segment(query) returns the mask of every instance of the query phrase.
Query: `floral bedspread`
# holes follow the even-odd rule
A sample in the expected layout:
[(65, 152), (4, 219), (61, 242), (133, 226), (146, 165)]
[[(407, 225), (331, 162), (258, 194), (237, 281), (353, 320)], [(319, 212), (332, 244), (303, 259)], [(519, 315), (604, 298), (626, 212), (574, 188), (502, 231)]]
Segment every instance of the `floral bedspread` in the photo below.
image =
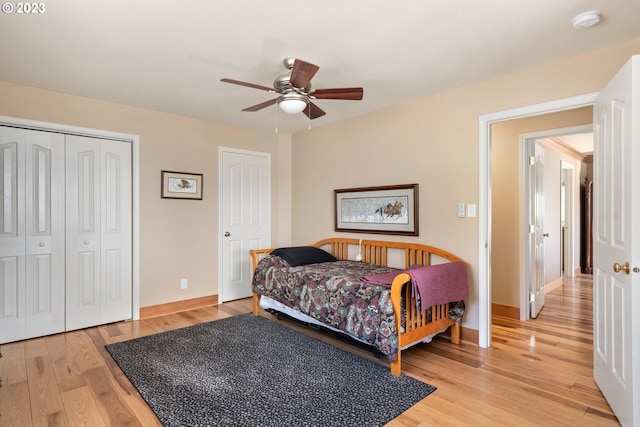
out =
[(398, 337), (389, 288), (385, 286), (369, 284), (359, 280), (362, 276), (387, 273), (397, 269), (377, 266), (355, 261), (341, 261), (312, 264), (293, 268), (284, 260), (278, 256), (268, 255), (260, 261), (255, 271), (253, 281), (253, 291), (273, 299), (374, 346), (391, 361), (396, 360), (398, 349)]

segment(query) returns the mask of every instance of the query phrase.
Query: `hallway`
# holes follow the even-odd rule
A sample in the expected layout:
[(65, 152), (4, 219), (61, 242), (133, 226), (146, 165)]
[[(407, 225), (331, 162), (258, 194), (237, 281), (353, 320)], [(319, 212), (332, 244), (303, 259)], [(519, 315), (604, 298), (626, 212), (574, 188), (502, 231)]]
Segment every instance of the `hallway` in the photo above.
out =
[[(526, 322), (494, 315), (492, 329), (492, 348), (520, 354), (521, 356), (534, 362), (543, 362), (544, 371), (535, 363), (530, 366), (519, 364), (516, 371), (511, 373), (514, 379), (527, 380), (532, 386), (545, 388), (544, 396), (567, 406), (576, 406), (576, 399), (592, 402), (585, 412), (602, 417), (602, 423), (607, 418), (615, 425), (617, 421), (593, 380), (593, 281), (591, 275), (579, 274), (574, 278), (564, 277), (560, 286), (545, 294), (545, 305), (537, 318)], [(544, 380), (549, 374), (548, 370), (554, 373), (553, 378)]]

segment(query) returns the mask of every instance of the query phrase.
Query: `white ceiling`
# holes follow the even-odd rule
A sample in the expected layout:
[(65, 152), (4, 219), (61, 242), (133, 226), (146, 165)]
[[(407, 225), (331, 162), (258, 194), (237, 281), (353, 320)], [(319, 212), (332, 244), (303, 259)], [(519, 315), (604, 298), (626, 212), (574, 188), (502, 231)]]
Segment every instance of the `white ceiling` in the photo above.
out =
[(589, 154), (593, 152), (593, 133), (589, 132), (587, 133), (583, 133), (567, 135), (558, 138), (565, 145), (571, 148), (581, 154)]
[(550, 144), (555, 147), (559, 146), (572, 152), (580, 156), (588, 155), (593, 153), (593, 132), (586, 132), (584, 133), (580, 133), (555, 136), (547, 138), (543, 138), (537, 141)]
[[(309, 122), (303, 114), (288, 117), (273, 106), (257, 112), (240, 112), (244, 108), (274, 98), (269, 92), (219, 82), (224, 77), (270, 86), (274, 78), (285, 71), (280, 62), (286, 57), (296, 57), (321, 66), (312, 81), (314, 88), (363, 86), (363, 101), (318, 100), (314, 102), (328, 113), (312, 122), (313, 128), (472, 83), (640, 37), (640, 0), (327, 0), (310, 2), (281, 0), (202, 0), (180, 1), (156, 0), (58, 0), (45, 2), (44, 14), (1, 13), (0, 18), (0, 80), (54, 90), (254, 129), (273, 130), (277, 119), (280, 132), (294, 132), (306, 129)], [(579, 32), (572, 28), (571, 19), (579, 13), (596, 8), (603, 12), (602, 24)]]

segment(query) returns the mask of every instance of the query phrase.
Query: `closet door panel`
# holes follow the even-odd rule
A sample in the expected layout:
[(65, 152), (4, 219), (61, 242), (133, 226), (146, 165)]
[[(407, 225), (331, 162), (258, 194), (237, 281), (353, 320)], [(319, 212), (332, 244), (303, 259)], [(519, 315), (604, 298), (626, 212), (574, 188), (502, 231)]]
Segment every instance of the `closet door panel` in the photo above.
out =
[(24, 203), (24, 151), (25, 131), (20, 129), (0, 127), (0, 195), (3, 201), (0, 223), (0, 343), (13, 341), (24, 338), (26, 321), (25, 302), (25, 232), (24, 221), (18, 218), (25, 218)]
[(100, 309), (100, 216), (100, 162), (100, 141), (93, 138), (74, 136), (66, 136), (66, 245), (67, 289), (66, 304), (67, 308), (66, 319), (67, 330), (78, 329), (99, 324), (101, 316)]
[(26, 218), (25, 222), (26, 230), (26, 338), (61, 332), (65, 330), (65, 281), (64, 184), (64, 136), (60, 134), (40, 131), (26, 131), (26, 186), (25, 190)]
[(67, 330), (75, 329), (132, 318), (132, 254), (131, 143), (74, 136), (67, 136)]
[(101, 144), (101, 190), (102, 219), (101, 223), (102, 285), (102, 321), (106, 323), (132, 318), (132, 245), (131, 156), (131, 143), (103, 140)]
[(0, 343), (64, 331), (64, 296), (65, 292), (64, 251), (64, 137), (58, 134), (22, 129), (0, 127), (0, 188), (3, 205), (0, 228)]

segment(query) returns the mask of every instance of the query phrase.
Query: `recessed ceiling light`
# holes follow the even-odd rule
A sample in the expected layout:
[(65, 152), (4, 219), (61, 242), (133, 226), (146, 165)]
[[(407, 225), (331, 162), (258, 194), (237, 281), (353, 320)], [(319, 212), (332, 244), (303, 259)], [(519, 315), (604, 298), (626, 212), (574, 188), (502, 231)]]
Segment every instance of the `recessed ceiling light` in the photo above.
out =
[(591, 11), (584, 12), (574, 17), (572, 21), (573, 28), (577, 30), (588, 28), (597, 25), (600, 21), (602, 14), (599, 10), (593, 10)]

